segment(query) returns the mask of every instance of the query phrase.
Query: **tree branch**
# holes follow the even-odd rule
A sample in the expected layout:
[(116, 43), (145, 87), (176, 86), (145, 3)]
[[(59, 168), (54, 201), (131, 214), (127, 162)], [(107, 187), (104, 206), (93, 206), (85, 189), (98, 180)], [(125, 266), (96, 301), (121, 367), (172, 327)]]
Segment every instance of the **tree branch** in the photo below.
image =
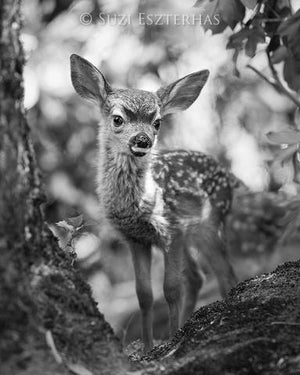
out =
[(299, 108), (300, 108), (300, 100), (291, 93), (282, 83), (275, 68), (273, 63), (272, 63), (269, 51), (266, 51), (268, 59), (268, 63), (271, 71), (272, 73), (273, 78), (275, 81), (280, 91), (285, 95), (292, 101), (293, 101), (295, 105)]
[(286, 96), (299, 108), (300, 108), (300, 100), (291, 93), (282, 83), (274, 66), (270, 58), (270, 56), (268, 52), (267, 51), (268, 56), (269, 66), (272, 73), (272, 75), (273, 81), (266, 76), (257, 69), (248, 63), (247, 67), (254, 71), (257, 75), (270, 85), (277, 91), (282, 94)]
[(270, 85), (276, 90), (278, 91), (279, 89), (276, 84), (277, 83), (273, 82), (266, 76), (257, 69), (251, 65), (249, 64), (248, 63), (247, 67), (254, 71), (257, 75)]

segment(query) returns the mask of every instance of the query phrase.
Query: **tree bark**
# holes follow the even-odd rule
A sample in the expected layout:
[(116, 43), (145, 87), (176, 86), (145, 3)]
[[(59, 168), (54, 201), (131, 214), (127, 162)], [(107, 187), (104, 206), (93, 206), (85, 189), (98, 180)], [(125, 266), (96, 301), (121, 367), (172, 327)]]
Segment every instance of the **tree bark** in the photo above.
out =
[(0, 250), (1, 254), (0, 271), (0, 374), (26, 373), (31, 374), (53, 374), (68, 373), (71, 368), (83, 371), (81, 366), (102, 374), (118, 373), (114, 369), (126, 368), (126, 359), (121, 353), (119, 342), (99, 311), (91, 296), (90, 288), (82, 279), (76, 267), (75, 254), (63, 252), (45, 225), (41, 208), (44, 196), (23, 106), (23, 80), (24, 52), (20, 41), (21, 17), (19, 0), (1, 0), (0, 5), (0, 65), (1, 69), (0, 84)]

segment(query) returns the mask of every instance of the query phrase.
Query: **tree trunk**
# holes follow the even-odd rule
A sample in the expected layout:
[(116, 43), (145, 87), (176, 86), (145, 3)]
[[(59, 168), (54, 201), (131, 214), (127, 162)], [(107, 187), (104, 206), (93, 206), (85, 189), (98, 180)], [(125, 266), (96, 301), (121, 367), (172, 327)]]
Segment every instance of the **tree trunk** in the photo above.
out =
[(1, 254), (0, 269), (0, 361), (0, 374), (26, 373), (31, 374), (52, 374), (69, 373), (67, 368), (79, 371), (82, 366), (102, 374), (118, 373), (114, 369), (124, 368), (125, 358), (121, 353), (120, 346), (110, 327), (99, 312), (91, 296), (90, 288), (82, 279), (76, 267), (75, 254), (63, 252), (45, 225), (40, 207), (44, 197), (23, 105), (23, 78), (24, 54), (20, 40), (21, 17), (19, 0), (1, 0), (0, 5), (0, 64), (1, 68), (0, 87), (0, 250)]

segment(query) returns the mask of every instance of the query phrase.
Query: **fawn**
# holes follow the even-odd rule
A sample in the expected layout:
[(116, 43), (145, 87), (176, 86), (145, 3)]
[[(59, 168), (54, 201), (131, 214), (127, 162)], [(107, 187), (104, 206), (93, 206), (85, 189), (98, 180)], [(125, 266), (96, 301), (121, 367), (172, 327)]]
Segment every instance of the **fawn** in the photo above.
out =
[(193, 311), (202, 281), (197, 265), (197, 255), (199, 250), (206, 257), (217, 277), (223, 298), (236, 281), (235, 275), (226, 255), (223, 233), (223, 220), (230, 207), (232, 193), (228, 175), (212, 158), (199, 152), (185, 151), (158, 151), (156, 145), (157, 135), (166, 115), (186, 109), (196, 100), (208, 78), (209, 72), (205, 70), (190, 74), (165, 87), (160, 88), (156, 93), (134, 89), (113, 89), (99, 70), (86, 60), (74, 54), (71, 57), (71, 77), (74, 88), (80, 96), (95, 102), (99, 107), (102, 118), (99, 128), (98, 191), (101, 210), (105, 217), (124, 237), (128, 241), (133, 260), (136, 283), (136, 290), (142, 317), (142, 334), (145, 351), (153, 347), (152, 320), (153, 298), (151, 284), (151, 247), (156, 246), (163, 250), (165, 264), (164, 293), (169, 308), (170, 334), (174, 333)]

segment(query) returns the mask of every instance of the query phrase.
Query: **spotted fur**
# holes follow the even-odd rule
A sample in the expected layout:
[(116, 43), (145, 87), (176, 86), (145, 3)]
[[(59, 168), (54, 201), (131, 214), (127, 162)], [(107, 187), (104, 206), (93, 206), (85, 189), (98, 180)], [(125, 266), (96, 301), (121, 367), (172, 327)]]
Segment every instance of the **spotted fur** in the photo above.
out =
[(190, 200), (192, 205), (191, 210), (193, 206), (198, 212), (193, 213), (199, 215), (200, 209), (203, 205), (203, 202), (208, 199), (220, 216), (223, 219), (230, 209), (232, 197), (232, 189), (229, 175), (226, 170), (219, 165), (213, 158), (200, 152), (190, 151), (178, 150), (176, 151), (162, 151), (153, 164), (153, 177), (164, 191), (163, 195), (166, 203), (170, 210), (174, 212), (180, 210), (180, 203), (184, 197), (186, 202)]
[(212, 208), (222, 221), (231, 207), (232, 190), (228, 173), (211, 157), (199, 152), (178, 150), (179, 151), (162, 151), (150, 159), (147, 164), (138, 165), (139, 159), (129, 155), (113, 155), (108, 147), (100, 155), (102, 168), (98, 181), (100, 201), (106, 217), (126, 237), (137, 241), (148, 242), (166, 248), (173, 230), (179, 229), (185, 218), (187, 223), (195, 220), (203, 220), (208, 219)]

